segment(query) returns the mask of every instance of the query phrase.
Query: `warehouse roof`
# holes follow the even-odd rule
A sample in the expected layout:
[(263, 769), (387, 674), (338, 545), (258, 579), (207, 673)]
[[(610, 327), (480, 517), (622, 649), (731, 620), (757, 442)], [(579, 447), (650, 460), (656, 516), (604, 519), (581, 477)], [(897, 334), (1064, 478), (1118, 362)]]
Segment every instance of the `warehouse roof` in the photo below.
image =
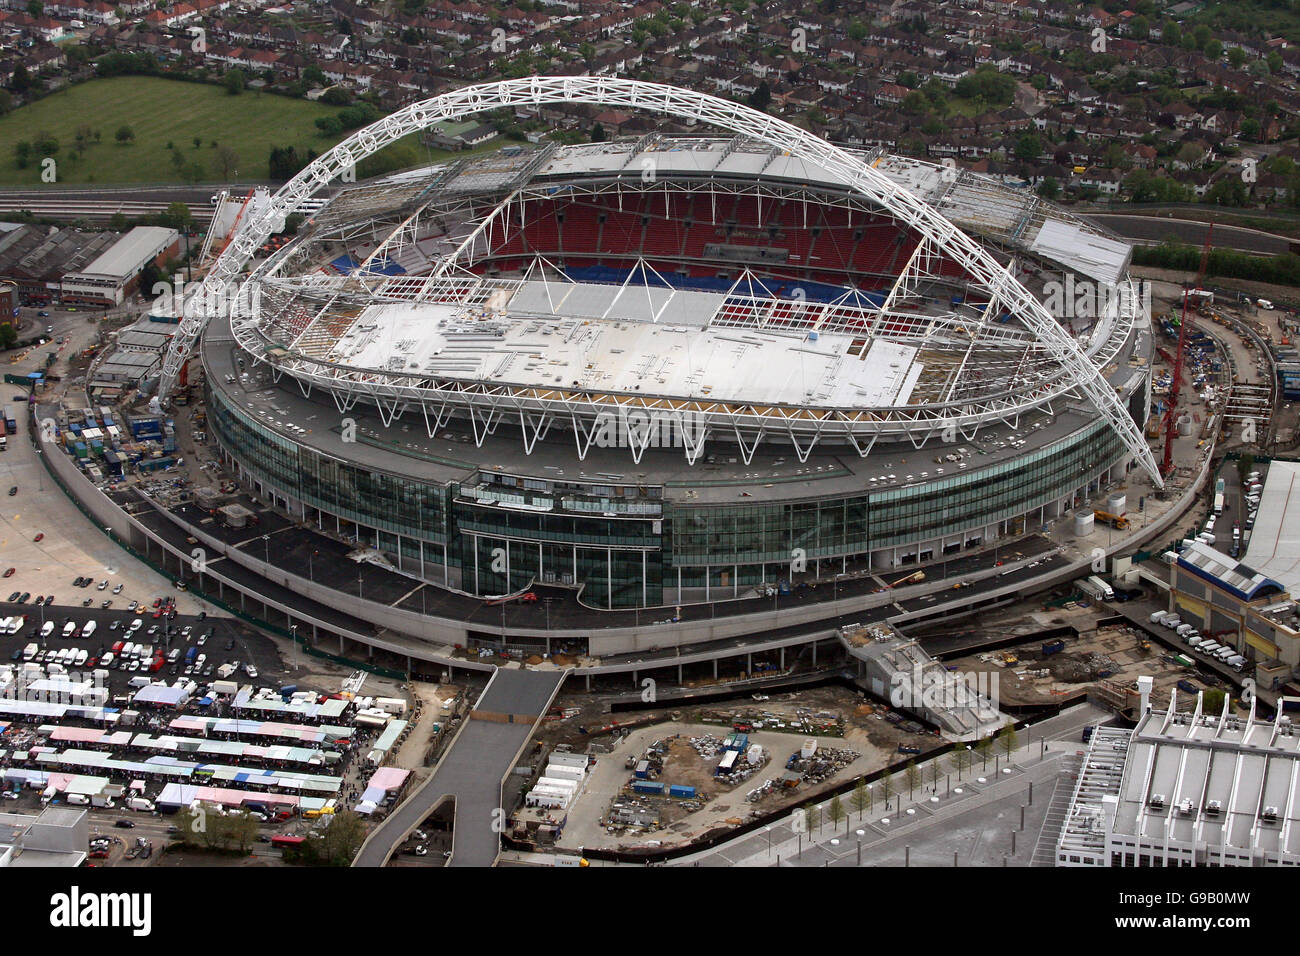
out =
[(135, 275), (147, 262), (155, 257), (179, 236), (175, 229), (153, 226), (135, 227), (81, 271), (80, 275), (90, 275), (125, 280)]
[(1275, 459), (1270, 463), (1245, 558), (1254, 567), (1294, 593), (1300, 590), (1300, 464)]

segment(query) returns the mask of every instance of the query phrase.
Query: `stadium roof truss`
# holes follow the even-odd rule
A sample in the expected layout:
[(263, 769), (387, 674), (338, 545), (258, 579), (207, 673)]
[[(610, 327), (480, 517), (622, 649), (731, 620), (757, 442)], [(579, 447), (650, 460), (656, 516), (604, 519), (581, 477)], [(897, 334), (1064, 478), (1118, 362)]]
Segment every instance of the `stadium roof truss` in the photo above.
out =
[[(313, 195), (388, 143), (437, 123), (504, 107), (583, 103), (671, 114), (728, 130), (834, 174), (920, 240), (880, 306), (851, 290), (831, 303), (782, 300), (768, 293), (761, 280), (745, 270), (707, 320), (708, 327), (790, 331), (792, 349), (813, 331), (857, 336), (850, 353), (864, 359), (876, 340), (912, 344), (918, 373), (916, 401), (881, 407), (820, 407), (815, 403), (760, 404), (707, 398), (545, 387), (364, 368), (328, 361), (318, 345), (336, 337), (368, 306), (382, 301), (435, 302), (488, 311), (537, 276), (549, 284), (570, 282), (554, 264), (536, 257), (522, 280), (476, 276), (465, 267), (484, 257), (525, 203), (547, 194), (521, 175), (504, 175), (490, 185), (507, 190), (424, 276), (369, 273), (373, 260), (415, 238), (419, 218), (437, 214), (438, 184), (451, 182), (460, 163), (343, 192), (347, 215), (327, 204), (313, 224), (314, 242), (332, 231), (343, 246), (355, 228), (376, 236), (375, 222), (357, 222), (372, 207), (393, 226), (353, 275), (284, 276), (283, 268), (296, 260), (282, 249), (249, 274), (230, 314), (236, 339), (255, 357), (294, 377), (307, 394), (314, 385), (328, 388), (343, 412), (363, 396), (374, 402), (386, 424), (413, 406), (421, 409), (433, 433), (456, 409), (468, 415), (479, 443), (507, 418), (518, 418), (528, 451), (556, 420), (571, 422), (581, 457), (605, 412), (687, 416), (704, 425), (698, 442), (686, 442), (687, 459), (698, 458), (708, 428), (734, 434), (748, 463), (763, 436), (787, 436), (802, 461), (822, 437), (850, 442), (864, 457), (881, 435), (907, 438), (918, 448), (933, 437), (968, 438), (986, 423), (1009, 422), (1068, 393), (1078, 393), (1105, 418), (1158, 486), (1161, 482), (1151, 451), (1125, 406), (1096, 363), (1044, 307), (996, 258), (927, 203), (857, 157), (781, 120), (707, 94), (614, 77), (532, 77), (464, 88), (410, 105), (355, 133), (306, 167), (244, 222), (204, 280), (205, 289), (225, 290), (286, 215), (310, 206)], [(926, 289), (953, 278), (938, 268), (943, 261), (957, 265), (982, 303), (933, 315), (920, 306)], [(189, 301), (164, 365), (160, 394), (168, 394), (209, 316)], [(636, 268), (646, 277), (654, 264), (639, 258)], [(287, 342), (273, 337), (286, 328), (298, 330)], [(1133, 323), (1123, 308), (1108, 321)], [(1125, 338), (1102, 335), (1102, 347)]]

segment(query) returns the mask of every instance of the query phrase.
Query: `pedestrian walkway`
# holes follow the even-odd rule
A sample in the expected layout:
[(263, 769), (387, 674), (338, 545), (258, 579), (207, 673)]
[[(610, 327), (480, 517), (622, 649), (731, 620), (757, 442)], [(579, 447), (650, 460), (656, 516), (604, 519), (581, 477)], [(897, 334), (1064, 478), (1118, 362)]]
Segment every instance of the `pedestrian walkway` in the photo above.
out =
[(1082, 764), (1082, 758), (1076, 755), (1071, 755), (1064, 758), (1060, 774), (1054, 785), (1045, 821), (1037, 842), (1031, 864), (1035, 867), (1054, 867), (1056, 858), (1056, 845), (1063, 827), (1067, 818), (1073, 792), (1073, 783)]

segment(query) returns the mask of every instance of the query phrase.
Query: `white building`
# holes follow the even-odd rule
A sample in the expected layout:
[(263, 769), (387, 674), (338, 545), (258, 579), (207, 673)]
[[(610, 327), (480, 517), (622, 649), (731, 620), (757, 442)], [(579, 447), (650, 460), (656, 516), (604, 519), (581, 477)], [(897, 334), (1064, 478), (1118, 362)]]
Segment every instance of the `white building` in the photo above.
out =
[(1256, 719), (1253, 703), (1248, 717), (1232, 714), (1227, 701), (1221, 714), (1204, 713), (1199, 693), (1192, 713), (1178, 711), (1176, 690), (1166, 712), (1147, 711), (1134, 731), (1100, 727), (1093, 735), (1057, 847), (1057, 866), (1283, 866), (1300, 864), (1300, 735), (1280, 706), (1276, 721)]
[(61, 285), (61, 295), (65, 302), (85, 302), (110, 305), (120, 305), (140, 272), (150, 263), (165, 255), (173, 255), (177, 251), (178, 233), (169, 227), (135, 227), (82, 270), (64, 275)]

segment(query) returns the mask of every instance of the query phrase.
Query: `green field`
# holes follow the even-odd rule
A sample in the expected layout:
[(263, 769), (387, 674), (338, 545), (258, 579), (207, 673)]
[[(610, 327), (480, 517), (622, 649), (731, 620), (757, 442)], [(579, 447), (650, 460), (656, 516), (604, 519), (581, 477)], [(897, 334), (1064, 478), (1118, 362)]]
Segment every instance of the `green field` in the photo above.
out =
[[(55, 157), (59, 184), (82, 184), (215, 182), (226, 179), (267, 180), (270, 148), (294, 146), (303, 157), (309, 148), (319, 155), (341, 138), (321, 136), (314, 120), (338, 110), (322, 104), (249, 90), (232, 97), (222, 87), (150, 77), (127, 76), (95, 80), (60, 91), (0, 118), (0, 186), (42, 186), (40, 156), (34, 155), (26, 170), (17, 168), (15, 144), (35, 141), (41, 133), (49, 133), (60, 145)], [(403, 165), (439, 160), (449, 154), (419, 147), (414, 138), (390, 148), (402, 150)], [(228, 178), (217, 161), (220, 147), (230, 147), (239, 159)], [(92, 141), (77, 155), (76, 132), (84, 125), (99, 133), (99, 142)], [(131, 126), (136, 138), (129, 144), (118, 144), (114, 135), (122, 125)], [(179, 169), (172, 158), (169, 141), (185, 162)], [(194, 147), (194, 137), (201, 138), (201, 147)], [(195, 166), (202, 166), (202, 176), (196, 176)]]

